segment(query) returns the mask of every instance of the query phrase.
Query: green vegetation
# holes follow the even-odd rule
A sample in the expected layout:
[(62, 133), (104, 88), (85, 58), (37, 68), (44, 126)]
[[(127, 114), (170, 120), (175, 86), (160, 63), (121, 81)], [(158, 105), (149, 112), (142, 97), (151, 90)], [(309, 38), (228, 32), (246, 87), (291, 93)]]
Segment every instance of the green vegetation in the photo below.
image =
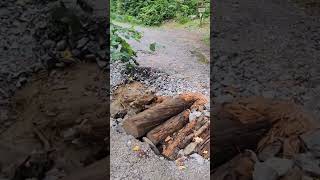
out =
[(210, 11), (210, 5), (208, 0), (111, 0), (111, 18), (118, 21), (134, 23), (135, 24), (142, 24), (150, 26), (157, 26), (161, 24), (165, 21), (174, 19), (178, 22), (183, 24), (187, 22), (196, 18), (200, 18), (200, 15), (198, 11), (199, 8), (202, 7), (206, 9), (203, 15), (204, 18), (209, 17)]
[[(210, 8), (210, 4), (208, 0), (111, 0), (111, 18), (113, 22), (128, 22), (131, 24), (136, 24), (150, 26), (157, 26), (163, 24), (166, 22), (175, 22), (176, 26), (180, 25), (189, 28), (199, 28), (200, 19), (204, 19), (201, 28), (208, 29), (206, 25), (210, 24), (205, 22), (209, 20)], [(136, 53), (127, 41), (127, 40), (132, 39), (139, 41), (142, 35), (132, 28), (127, 28), (111, 23), (110, 31), (111, 37), (111, 61), (120, 61), (126, 63), (128, 68), (130, 68), (139, 64), (135, 61)], [(149, 47), (150, 51), (155, 51), (157, 47), (156, 43), (152, 43)], [(199, 13), (199, 8), (205, 10), (203, 13)], [(209, 38), (205, 37), (204, 40), (206, 44)]]
[(136, 54), (136, 53), (128, 43), (127, 40), (132, 39), (139, 41), (141, 39), (142, 35), (138, 32), (136, 31), (132, 28), (127, 28), (116, 25), (112, 23), (111, 23), (110, 27), (110, 31), (111, 35), (110, 34), (111, 49), (110, 47), (111, 55), (111, 60), (114, 61), (120, 61), (126, 63), (127, 67), (129, 69), (138, 64), (135, 60)]

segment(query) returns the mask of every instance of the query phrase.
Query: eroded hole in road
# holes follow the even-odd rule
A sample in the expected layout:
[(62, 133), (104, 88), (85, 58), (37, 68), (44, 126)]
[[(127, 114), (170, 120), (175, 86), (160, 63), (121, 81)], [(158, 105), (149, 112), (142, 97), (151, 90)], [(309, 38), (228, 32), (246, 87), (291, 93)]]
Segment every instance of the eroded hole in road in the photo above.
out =
[[(111, 116), (113, 121), (117, 121), (127, 134), (123, 135), (131, 135), (138, 139), (147, 143), (156, 154), (163, 156), (170, 160), (176, 160), (182, 157), (185, 157), (195, 153), (207, 159), (210, 159), (210, 116), (207, 98), (200, 93), (185, 93), (174, 97), (166, 96), (156, 96), (154, 92), (150, 90), (142, 84), (138, 82), (134, 82), (119, 87), (113, 94), (111, 106)], [(139, 148), (132, 147), (134, 151), (139, 151)]]
[[(109, 121), (108, 116), (108, 98), (106, 88), (106, 73), (99, 69), (95, 63), (80, 63), (68, 68), (54, 70), (49, 73), (44, 71), (34, 75), (29, 83), (15, 94), (12, 100), (13, 104), (13, 109), (16, 113), (16, 122), (4, 132), (0, 136), (0, 152), (6, 156), (0, 156), (0, 161), (2, 168), (1, 175), (17, 180), (29, 178), (36, 178), (41, 179), (48, 176), (52, 176), (53, 171), (55, 177), (59, 178), (70, 175), (76, 170), (83, 168), (102, 160), (109, 154), (109, 150), (105, 143)], [(103, 166), (96, 168), (106, 168)]]

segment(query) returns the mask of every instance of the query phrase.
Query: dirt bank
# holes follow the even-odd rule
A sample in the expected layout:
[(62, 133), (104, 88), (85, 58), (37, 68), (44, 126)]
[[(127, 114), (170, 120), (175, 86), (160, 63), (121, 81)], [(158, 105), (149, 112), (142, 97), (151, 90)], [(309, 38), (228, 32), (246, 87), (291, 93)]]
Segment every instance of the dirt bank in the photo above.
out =
[[(106, 84), (106, 77), (104, 72), (94, 63), (85, 63), (61, 70), (53, 70), (48, 74), (45, 70), (34, 75), (29, 83), (19, 91), (17, 91), (12, 99), (11, 109), (16, 118), (13, 124), (0, 134), (1, 144), (1, 152), (8, 148), (14, 150), (10, 156), (1, 157), (0, 162), (2, 169), (2, 175), (9, 176), (15, 176), (16, 179), (49, 176), (55, 176), (51, 178), (59, 178), (70, 174), (78, 169), (91, 164), (107, 156), (109, 152), (104, 140), (107, 135), (106, 129), (109, 122), (108, 115), (109, 107), (105, 84)], [(33, 166), (22, 169), (16, 168), (12, 165), (18, 165), (20, 161), (35, 153), (51, 154), (41, 160), (46, 162), (47, 166), (43, 164), (36, 167), (42, 169), (35, 171)], [(56, 174), (51, 174), (53, 170)], [(40, 162), (34, 161), (35, 164)]]

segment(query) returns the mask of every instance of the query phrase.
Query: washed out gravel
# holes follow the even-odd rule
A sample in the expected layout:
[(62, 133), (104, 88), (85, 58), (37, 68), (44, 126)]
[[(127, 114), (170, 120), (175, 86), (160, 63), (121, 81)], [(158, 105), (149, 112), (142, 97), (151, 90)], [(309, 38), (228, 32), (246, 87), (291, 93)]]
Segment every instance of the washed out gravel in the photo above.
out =
[(144, 84), (148, 87), (155, 90), (157, 93), (157, 95), (164, 95), (171, 96), (183, 93), (184, 92), (200, 92), (209, 97), (209, 92), (210, 94), (209, 88), (205, 88), (195, 87), (193, 83), (184, 79), (172, 76), (165, 72), (154, 68), (146, 67), (141, 67), (137, 66), (133, 71), (133, 73), (128, 73), (126, 69), (125, 64), (117, 62), (110, 64), (110, 69), (111, 79), (110, 77), (111, 85), (111, 90), (115, 90), (119, 85), (135, 80), (140, 82)]

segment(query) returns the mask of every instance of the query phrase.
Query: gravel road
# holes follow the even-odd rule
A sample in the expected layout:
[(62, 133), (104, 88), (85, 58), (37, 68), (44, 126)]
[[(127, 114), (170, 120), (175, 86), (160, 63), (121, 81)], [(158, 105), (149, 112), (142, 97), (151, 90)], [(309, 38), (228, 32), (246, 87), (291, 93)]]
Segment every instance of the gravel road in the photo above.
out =
[[(201, 40), (202, 34), (199, 32), (192, 32), (183, 30), (160, 28), (153, 28), (137, 27), (136, 29), (144, 34), (140, 42), (130, 41), (130, 43), (137, 52), (137, 60), (141, 66), (136, 68), (134, 75), (134, 79), (140, 81), (145, 84), (150, 88), (155, 89), (158, 95), (170, 95), (170, 96), (189, 91), (197, 91), (209, 96), (209, 75), (210, 67), (208, 63), (199, 61), (199, 57), (209, 61), (209, 47), (204, 45)], [(186, 170), (180, 170), (174, 161), (169, 161), (157, 155), (144, 143), (126, 134), (121, 126), (122, 119), (111, 119), (111, 132), (110, 136), (111, 140), (111, 153), (110, 157), (111, 161), (111, 179), (132, 179), (169, 180), (189, 180), (193, 179), (206, 180), (210, 179), (209, 170), (210, 172), (210, 162), (195, 154), (185, 161)], [(111, 72), (111, 86), (113, 90), (120, 84), (125, 83), (129, 78), (122, 73), (124, 66), (118, 63), (113, 63), (110, 68)], [(147, 153), (148, 158), (140, 158), (132, 149), (136, 144)], [(152, 53), (149, 49), (149, 44), (156, 42), (156, 51)], [(126, 26), (128, 25), (120, 24)]]
[[(209, 95), (209, 91), (210, 87), (209, 82), (210, 64), (209, 66), (210, 56), (210, 48), (202, 40), (204, 36), (204, 33), (199, 31), (165, 27), (155, 27), (151, 28), (138, 26), (134, 26), (136, 30), (142, 33), (143, 37), (139, 42), (131, 40), (129, 42), (137, 52), (137, 60), (141, 67), (148, 67), (160, 71), (169, 75), (172, 80), (171, 85), (179, 81), (183, 81), (187, 86), (182, 83), (176, 83), (183, 88), (178, 87), (179, 91), (197, 91)], [(156, 49), (153, 53), (149, 48), (149, 45), (156, 42)], [(171, 88), (170, 82), (168, 85), (169, 91), (177, 92), (176, 87)], [(127, 27), (130, 25), (124, 24), (119, 24)], [(164, 80), (163, 84), (167, 83)]]

